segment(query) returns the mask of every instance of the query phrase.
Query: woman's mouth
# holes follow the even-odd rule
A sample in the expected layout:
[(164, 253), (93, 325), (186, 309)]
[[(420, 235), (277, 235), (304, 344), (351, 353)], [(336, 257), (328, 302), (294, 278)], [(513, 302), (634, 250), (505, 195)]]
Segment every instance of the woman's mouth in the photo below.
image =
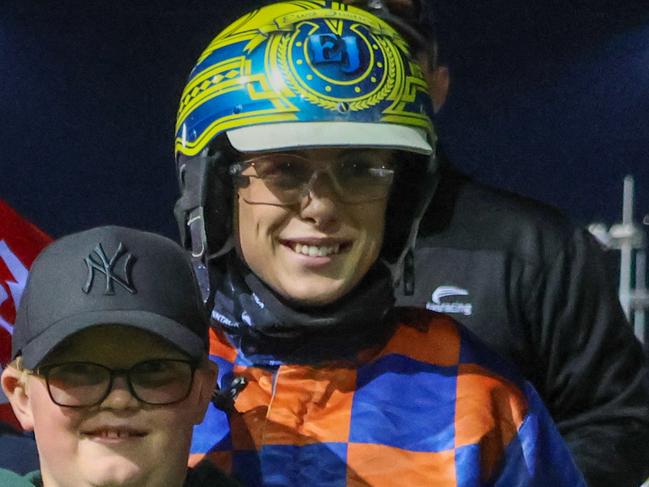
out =
[(295, 253), (309, 257), (331, 257), (339, 254), (351, 246), (351, 242), (314, 242), (290, 240), (282, 241), (282, 244), (290, 248)]
[(308, 256), (313, 257), (324, 257), (332, 255), (338, 254), (340, 250), (340, 244), (336, 244), (331, 246), (323, 246), (309, 245), (297, 243), (293, 249), (297, 253)]

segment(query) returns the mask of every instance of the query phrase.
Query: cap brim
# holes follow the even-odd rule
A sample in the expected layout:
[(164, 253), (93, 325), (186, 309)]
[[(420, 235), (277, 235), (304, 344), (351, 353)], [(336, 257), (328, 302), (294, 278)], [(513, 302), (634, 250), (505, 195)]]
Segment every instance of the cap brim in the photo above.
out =
[(434, 151), (427, 137), (427, 131), (421, 128), (385, 123), (339, 122), (302, 122), (300, 123), (285, 123), (263, 124), (239, 128), (227, 131), (228, 138), (232, 146), (240, 152), (254, 152), (314, 148), (321, 147), (349, 147), (390, 149), (403, 150), (428, 155)]
[(205, 351), (205, 342), (186, 327), (164, 316), (145, 311), (133, 310), (126, 310), (122, 311), (103, 311), (89, 312), (65, 318), (51, 325), (41, 334), (29, 342), (21, 351), (24, 368), (31, 369), (37, 367), (41, 361), (65, 339), (83, 330), (102, 325), (120, 325), (129, 326), (149, 332), (160, 337), (187, 354), (192, 358), (199, 359)]

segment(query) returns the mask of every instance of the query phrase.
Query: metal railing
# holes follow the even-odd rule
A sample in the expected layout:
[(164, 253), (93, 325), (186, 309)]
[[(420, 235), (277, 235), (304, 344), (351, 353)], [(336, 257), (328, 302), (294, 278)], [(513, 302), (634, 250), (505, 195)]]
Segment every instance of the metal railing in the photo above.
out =
[(647, 244), (646, 225), (649, 225), (649, 214), (644, 216), (641, 223), (634, 223), (635, 185), (633, 176), (626, 176), (624, 180), (622, 222), (612, 225), (608, 230), (604, 224), (593, 224), (588, 227), (591, 233), (602, 243), (609, 248), (620, 250), (619, 295), (620, 302), (627, 318), (634, 328), (634, 333), (642, 342), (646, 342), (646, 314), (649, 309), (649, 295), (646, 282), (647, 256)]

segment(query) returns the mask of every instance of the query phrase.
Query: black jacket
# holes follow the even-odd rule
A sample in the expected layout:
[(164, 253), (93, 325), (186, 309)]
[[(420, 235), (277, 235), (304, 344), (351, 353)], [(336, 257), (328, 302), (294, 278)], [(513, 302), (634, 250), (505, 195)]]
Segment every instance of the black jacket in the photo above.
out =
[(539, 391), (591, 487), (637, 487), (649, 474), (649, 380), (644, 352), (622, 312), (603, 251), (587, 232), (573, 226), (556, 210), (535, 201), (479, 184), (445, 165), (435, 196), (421, 225), (415, 255), (415, 295), (398, 297), (399, 304), (423, 306), (449, 314), (463, 323), (494, 349), (517, 365)]

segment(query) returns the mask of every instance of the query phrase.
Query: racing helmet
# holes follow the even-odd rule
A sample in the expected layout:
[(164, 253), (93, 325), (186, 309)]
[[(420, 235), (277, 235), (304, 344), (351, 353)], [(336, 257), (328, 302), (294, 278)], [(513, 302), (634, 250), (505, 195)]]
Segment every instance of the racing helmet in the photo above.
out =
[(205, 270), (208, 260), (226, 254), (232, 247), (232, 203), (233, 184), (227, 168), (242, 153), (329, 147), (381, 148), (398, 150), (397, 175), (389, 200), (384, 241), (381, 257), (390, 266), (396, 281), (400, 276), (401, 263), (414, 240), (420, 218), (433, 192), (435, 167), (435, 136), (431, 120), (432, 109), (424, 76), (403, 37), (385, 21), (360, 8), (329, 0), (293, 0), (266, 5), (249, 12), (231, 24), (213, 39), (197, 60), (182, 94), (177, 116), (175, 140), (176, 163), (181, 195), (174, 208), (183, 245), (190, 250), (197, 265)]

